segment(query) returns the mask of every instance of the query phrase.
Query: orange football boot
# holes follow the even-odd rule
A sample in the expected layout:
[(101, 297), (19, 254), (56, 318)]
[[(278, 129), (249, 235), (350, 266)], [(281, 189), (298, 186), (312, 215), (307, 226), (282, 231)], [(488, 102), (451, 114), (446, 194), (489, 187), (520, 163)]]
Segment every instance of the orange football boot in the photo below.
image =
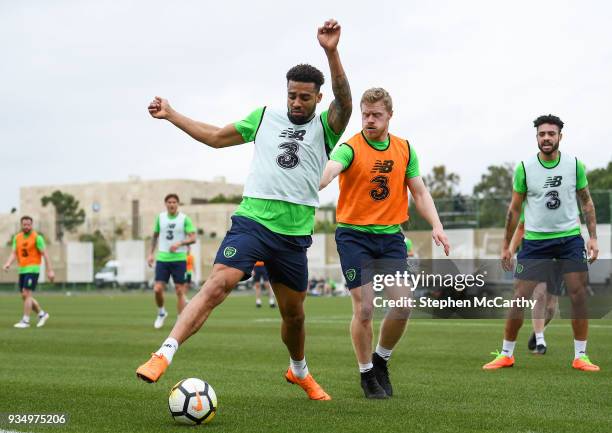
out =
[(136, 376), (146, 382), (151, 383), (157, 382), (167, 369), (169, 365), (168, 361), (164, 355), (160, 355), (153, 353), (150, 359), (145, 363), (140, 366), (136, 371)]
[(491, 352), (491, 354), (496, 355), (496, 358), (492, 361), (486, 364), (482, 368), (485, 370), (491, 370), (509, 367), (512, 367), (514, 364), (514, 356), (510, 357), (507, 356), (498, 352)]
[(583, 371), (591, 371), (595, 372), (600, 371), (600, 367), (592, 363), (588, 357), (588, 356), (585, 355), (581, 357), (575, 359), (572, 363), (572, 367), (575, 369)]
[(285, 379), (290, 383), (299, 385), (308, 395), (309, 399), (314, 400), (331, 400), (331, 398), (314, 379), (310, 373), (303, 379), (297, 378), (289, 367), (285, 375)]

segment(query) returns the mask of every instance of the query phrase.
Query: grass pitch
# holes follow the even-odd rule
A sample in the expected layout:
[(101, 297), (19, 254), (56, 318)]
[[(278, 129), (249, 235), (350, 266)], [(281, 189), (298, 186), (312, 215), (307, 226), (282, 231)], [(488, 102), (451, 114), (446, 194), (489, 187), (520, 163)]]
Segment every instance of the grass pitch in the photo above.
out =
[(278, 311), (267, 308), (255, 309), (253, 297), (232, 296), (211, 315), (209, 322), (179, 350), (170, 369), (157, 384), (150, 385), (135, 379), (135, 369), (163, 342), (175, 318), (174, 299), (168, 295), (170, 316), (162, 330), (152, 329), (156, 312), (152, 294), (126, 294), (120, 293), (64, 296), (41, 293), (36, 295), (51, 317), (45, 327), (20, 330), (11, 327), (21, 316), (21, 301), (17, 293), (0, 295), (0, 413), (68, 413), (71, 421), (62, 427), (0, 424), (0, 431), (59, 432), (180, 432), (193, 428), (175, 424), (168, 412), (167, 399), (171, 386), (185, 377), (200, 377), (212, 384), (219, 399), (219, 411), (211, 424), (194, 428), (214, 432), (454, 432), (572, 432), (612, 432), (612, 321), (591, 321), (589, 355), (603, 370), (597, 374), (572, 371), (573, 346), (570, 325), (565, 321), (553, 322), (546, 334), (549, 351), (543, 358), (528, 354), (526, 347), (528, 329), (523, 327), (515, 353), (516, 367), (499, 371), (483, 372), (480, 366), (493, 358), (489, 352), (500, 348), (503, 326), (501, 321), (469, 320), (413, 320), (391, 360), (390, 369), (396, 395), (387, 401), (368, 401), (363, 398), (348, 332), (351, 306), (349, 298), (307, 299), (307, 358), (310, 371), (332, 396), (332, 402), (310, 402), (299, 387), (287, 384), (282, 376), (288, 364), (288, 355), (280, 340)]

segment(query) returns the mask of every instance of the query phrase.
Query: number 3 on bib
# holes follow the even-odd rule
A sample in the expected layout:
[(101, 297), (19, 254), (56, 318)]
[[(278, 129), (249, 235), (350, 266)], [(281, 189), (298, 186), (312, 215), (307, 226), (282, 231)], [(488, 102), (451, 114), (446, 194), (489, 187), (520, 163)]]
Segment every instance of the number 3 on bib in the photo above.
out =
[(558, 191), (554, 190), (545, 194), (545, 196), (550, 198), (546, 201), (546, 207), (549, 209), (553, 210), (559, 208), (561, 204), (561, 200), (559, 199), (559, 195)]
[(299, 148), (299, 144), (293, 141), (289, 141), (281, 144), (277, 147), (285, 151), (283, 153), (277, 156), (276, 161), (279, 166), (284, 169), (292, 169), (298, 166), (300, 160), (297, 154)]
[(380, 201), (385, 199), (389, 196), (390, 192), (388, 185), (388, 177), (386, 176), (380, 175), (373, 178), (370, 182), (371, 183), (377, 184), (377, 187), (371, 190), (370, 191), (370, 196), (373, 200)]

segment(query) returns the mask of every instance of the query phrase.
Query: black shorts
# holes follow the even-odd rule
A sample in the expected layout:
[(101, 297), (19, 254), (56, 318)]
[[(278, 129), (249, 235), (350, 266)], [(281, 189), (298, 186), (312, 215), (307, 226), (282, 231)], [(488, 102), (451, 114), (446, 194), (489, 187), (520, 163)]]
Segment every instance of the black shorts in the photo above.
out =
[(307, 248), (313, 243), (310, 235), (298, 236), (285, 235), (273, 232), (261, 224), (249, 218), (240, 216), (232, 216), (232, 225), (225, 237), (216, 255), (215, 262), (240, 270), (244, 273), (242, 280), (250, 279), (254, 264), (258, 261), (264, 261), (272, 283), (281, 283), (294, 290), (300, 292), (306, 291), (308, 278)]
[(514, 277), (521, 280), (547, 281), (551, 274), (558, 274), (562, 275), (566, 273), (577, 272), (588, 272), (587, 258), (584, 241), (580, 235), (545, 240), (523, 240), (522, 247), (517, 256), (517, 265), (515, 270)]
[(404, 237), (401, 233), (389, 234), (374, 234), (343, 227), (338, 227), (335, 236), (337, 248), (340, 258), (342, 270), (345, 277), (346, 286), (349, 290), (370, 283), (374, 274), (374, 261), (377, 260), (384, 269), (384, 273), (406, 272), (407, 249), (404, 241)]
[(19, 290), (22, 291), (25, 289), (33, 291), (36, 289), (38, 281), (39, 275), (38, 273), (24, 273), (19, 275), (19, 282), (18, 280)]
[(265, 266), (255, 266), (253, 270), (253, 282), (258, 283), (262, 282), (262, 279), (264, 283), (269, 281), (269, 277), (266, 269)]
[(171, 275), (174, 284), (185, 284), (186, 268), (186, 261), (179, 261), (165, 262), (157, 261), (155, 271), (155, 281), (158, 282), (168, 283)]

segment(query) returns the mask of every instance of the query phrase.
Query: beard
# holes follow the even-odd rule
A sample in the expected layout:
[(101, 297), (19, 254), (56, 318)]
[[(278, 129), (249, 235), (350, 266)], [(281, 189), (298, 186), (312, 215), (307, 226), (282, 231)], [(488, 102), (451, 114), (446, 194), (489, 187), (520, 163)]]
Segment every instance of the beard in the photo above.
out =
[(314, 112), (304, 115), (292, 115), (290, 111), (288, 110), (287, 114), (288, 118), (293, 124), (300, 125), (307, 123), (314, 117)]
[[(549, 143), (538, 144), (539, 149), (542, 153), (546, 155), (550, 155), (559, 149), (559, 142), (555, 142), (557, 143), (553, 143), (547, 144)], [(543, 146), (545, 145), (549, 145), (551, 146), (551, 150), (547, 151), (543, 150)]]

